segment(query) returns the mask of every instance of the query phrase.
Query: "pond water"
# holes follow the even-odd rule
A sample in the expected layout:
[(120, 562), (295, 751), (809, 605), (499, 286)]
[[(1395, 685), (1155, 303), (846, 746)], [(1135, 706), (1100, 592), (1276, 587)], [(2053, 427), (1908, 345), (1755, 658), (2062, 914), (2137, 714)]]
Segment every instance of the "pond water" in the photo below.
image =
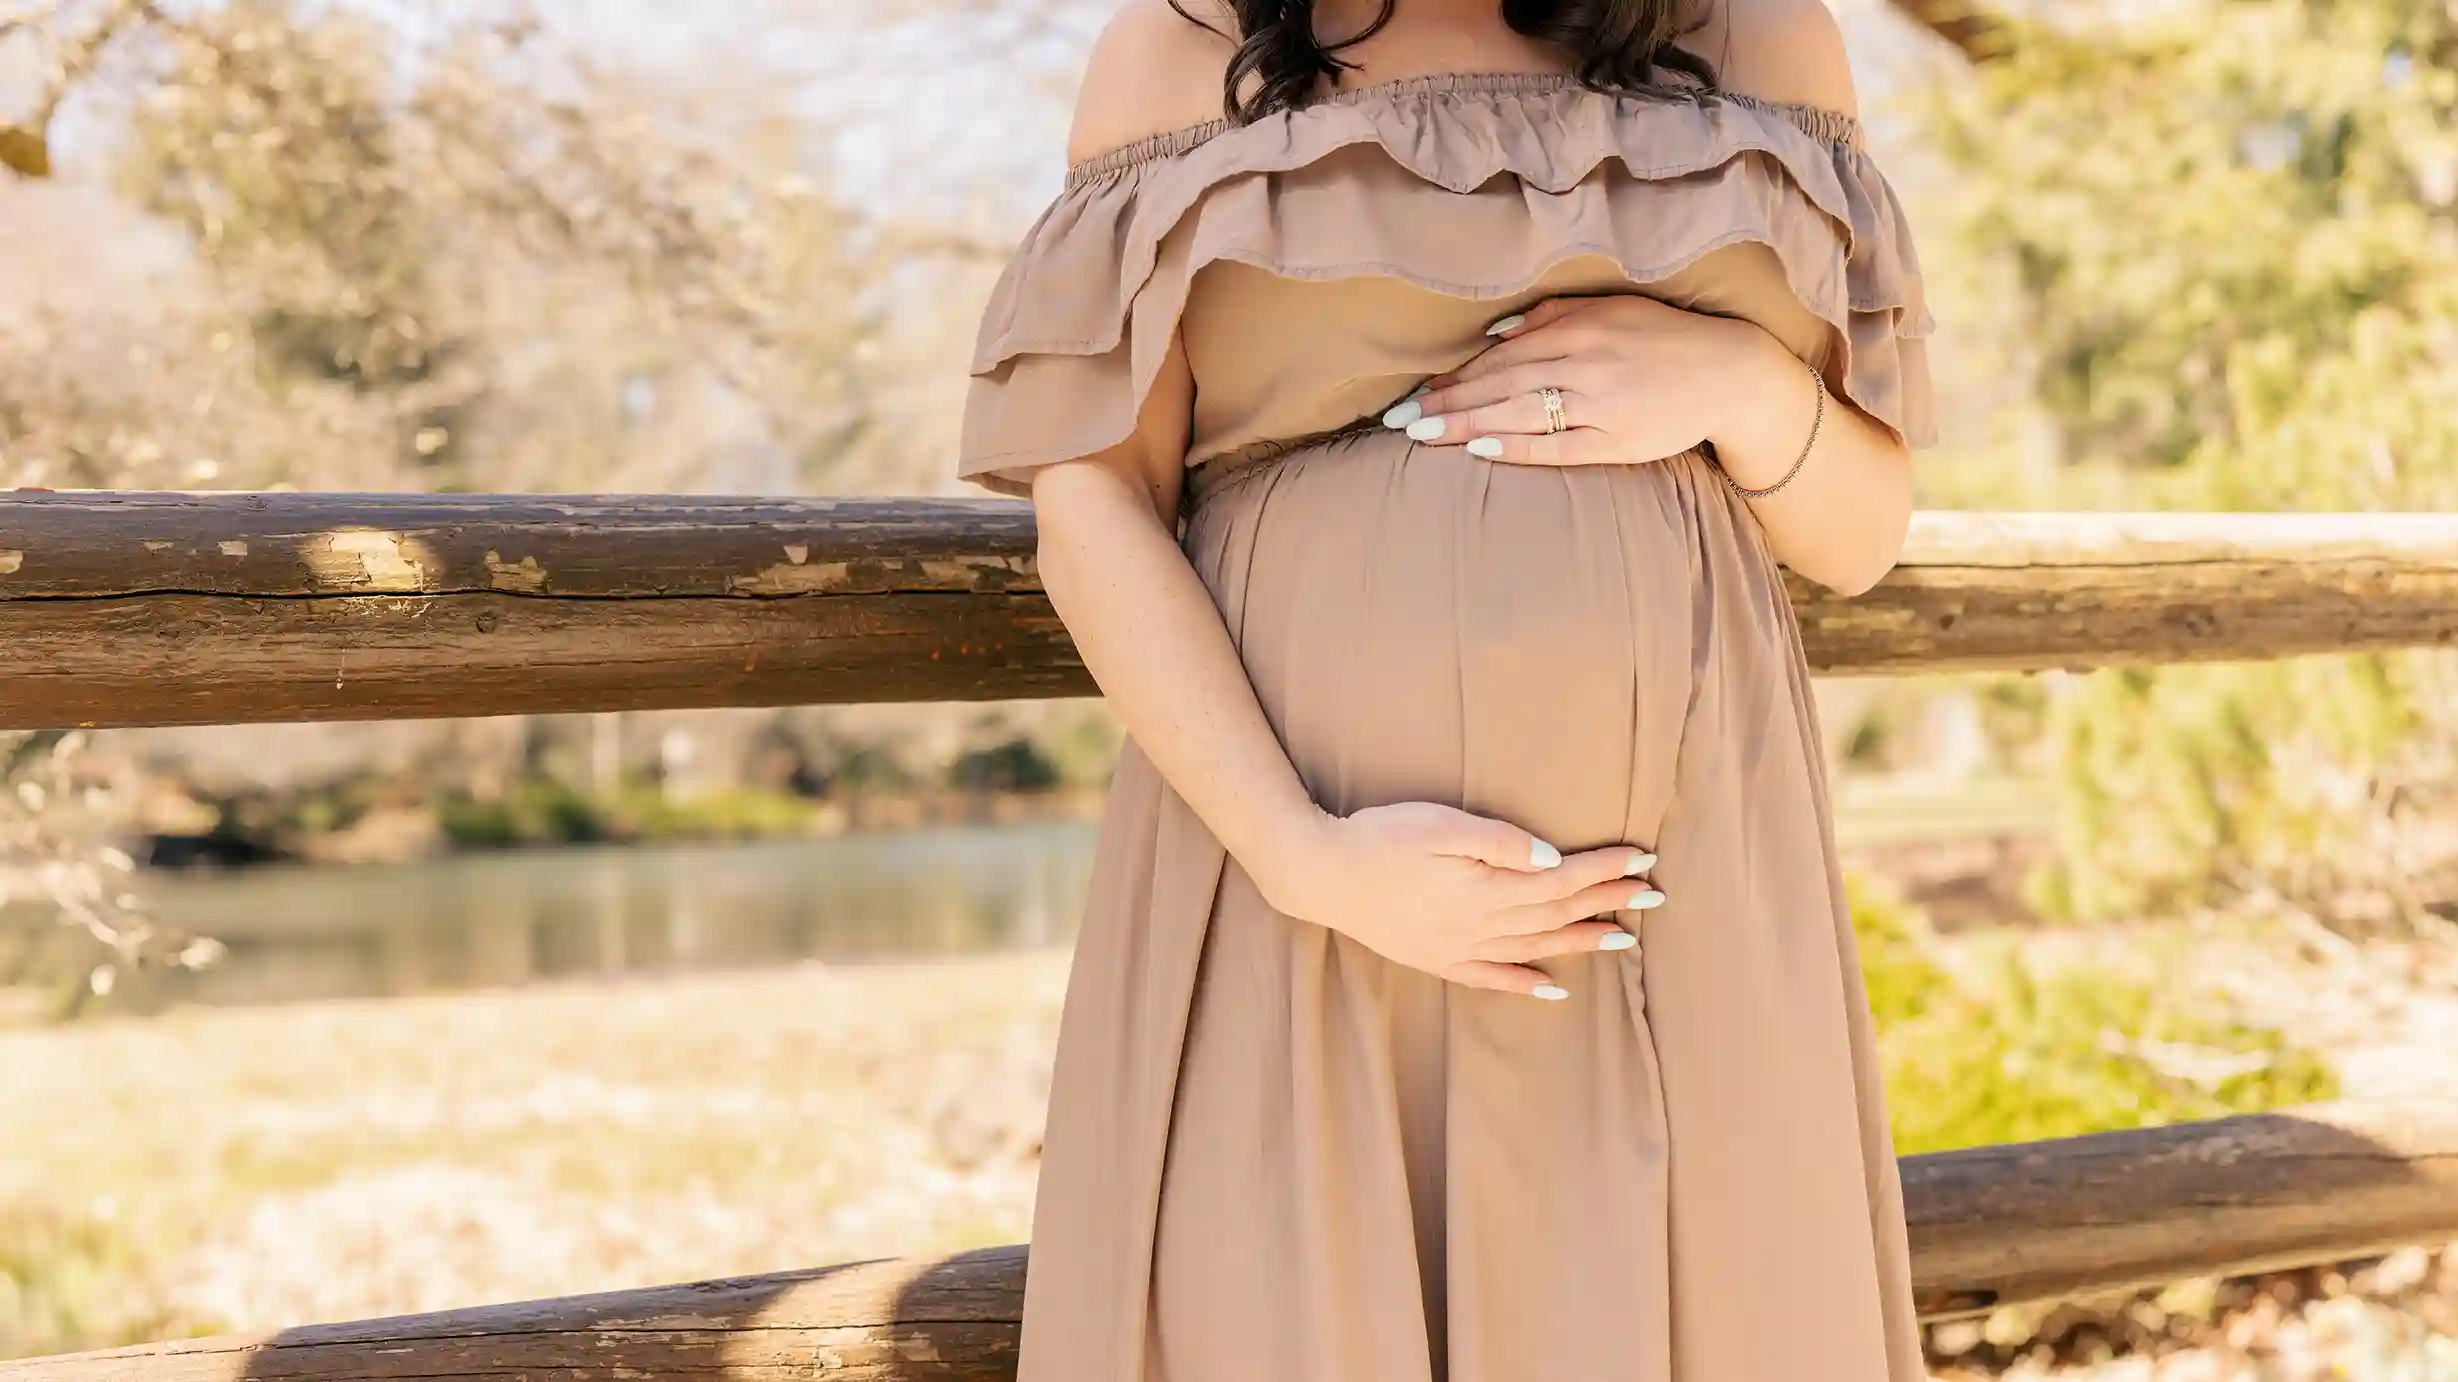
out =
[(1039, 822), (886, 831), (777, 843), (561, 849), (468, 855), (401, 866), (276, 866), (211, 873), (148, 875), (140, 885), (151, 913), (176, 930), (219, 939), (228, 953), (205, 970), (129, 974), (111, 994), (113, 1011), (147, 1011), (183, 1003), (267, 1003), (515, 985), (566, 978), (824, 961), (851, 962), (1049, 946), (1071, 941), (1081, 908), (1097, 826), (1087, 822)]

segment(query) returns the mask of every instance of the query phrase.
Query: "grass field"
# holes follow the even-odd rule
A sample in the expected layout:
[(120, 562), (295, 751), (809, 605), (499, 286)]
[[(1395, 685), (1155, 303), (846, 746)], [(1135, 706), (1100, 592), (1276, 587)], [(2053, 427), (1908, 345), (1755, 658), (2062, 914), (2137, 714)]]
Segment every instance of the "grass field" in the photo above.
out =
[(887, 968), (807, 968), (628, 986), (555, 988), (366, 1003), (180, 1012), (164, 1017), (0, 1034), (0, 1357), (141, 1338), (385, 1314), (1024, 1239), (1065, 956), (1053, 954)]
[[(0, 1033), (0, 1358), (231, 1329), (257, 1329), (1024, 1240), (1066, 956), (1036, 952), (922, 964), (804, 968), (281, 1007), (202, 1009)], [(2330, 1092), (2334, 1080), (2313, 1055), (2268, 1028), (2333, 1032), (2321, 1054), (2395, 1090), (2447, 1062), (2458, 1001), (2442, 1002), (2430, 1022), (2396, 1016), (2412, 978), (2387, 950), (2299, 970), (2252, 946), (2184, 934), (2043, 937), (2050, 963), (2031, 979), (2006, 978), (2027, 943), (2011, 934), (1924, 940), (1901, 909), (1864, 897), (1862, 931), (1905, 1148), (2130, 1125)], [(2263, 1054), (2260, 1073), (2204, 1088), (2111, 1050), (2115, 1028)], [(2261, 1025), (2212, 1019), (2197, 1011), (2210, 982), (2235, 992)], [(2406, 1043), (2368, 1067), (2360, 1046), (2403, 1021)]]

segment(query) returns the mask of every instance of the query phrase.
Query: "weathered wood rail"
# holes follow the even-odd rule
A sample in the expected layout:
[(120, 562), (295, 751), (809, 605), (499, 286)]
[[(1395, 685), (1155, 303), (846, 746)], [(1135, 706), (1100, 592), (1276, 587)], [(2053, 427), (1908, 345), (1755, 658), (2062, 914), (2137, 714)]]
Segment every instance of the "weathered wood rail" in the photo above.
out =
[[(0, 494), (0, 728), (273, 722), (825, 702), (992, 699), (1092, 694), (1093, 688), (1037, 582), (1030, 509), (1018, 501), (79, 493)], [(1828, 674), (2254, 658), (2458, 640), (2458, 515), (1921, 514), (1906, 562), (1873, 592), (1845, 601), (1798, 582), (1793, 590), (1811, 665)]]
[[(1946, 1318), (2016, 1301), (2362, 1256), (2408, 1242), (2458, 1238), (2458, 1106), (2439, 1101), (2329, 1106), (2166, 1128), (1909, 1157), (1902, 1162), (1917, 1293), (1925, 1318)], [(679, 1382), (1007, 1382), (1013, 1375), (1026, 1249), (1016, 1246), (934, 1261), (883, 1262), (108, 1351), (0, 1364), (0, 1382), (336, 1382), (340, 1379), (522, 1378), (530, 1382), (669, 1379)]]

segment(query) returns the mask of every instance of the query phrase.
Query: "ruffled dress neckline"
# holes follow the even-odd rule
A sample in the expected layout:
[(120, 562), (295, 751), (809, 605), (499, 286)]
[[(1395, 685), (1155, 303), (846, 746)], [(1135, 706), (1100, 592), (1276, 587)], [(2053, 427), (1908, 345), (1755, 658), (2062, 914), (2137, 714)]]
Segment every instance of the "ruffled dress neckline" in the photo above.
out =
[[(1814, 104), (1767, 100), (1742, 93), (1685, 85), (1663, 85), (1617, 92), (1591, 87), (1573, 74), (1553, 72), (1459, 72), (1424, 73), (1330, 92), (1303, 106), (1265, 116), (1264, 121), (1288, 118), (1318, 108), (1428, 95), (1507, 95), (1577, 91), (1610, 101), (1650, 101), (1670, 103), (1726, 102), (1788, 119), (1814, 138), (1858, 148), (1863, 137), (1860, 122), (1850, 114)], [(1175, 157), (1244, 126), (1224, 117), (1145, 136), (1068, 166), (1066, 183), (1069, 190), (1154, 160)]]
[[(1192, 348), (1198, 403), (1189, 466), (1346, 426), (1487, 342), (1420, 308), (1427, 294), (1498, 315), (1550, 292), (1637, 292), (1758, 322), (1823, 374), (1832, 391), (1917, 446), (1934, 432), (1923, 341), (1932, 328), (1907, 219), (1850, 114), (1693, 86), (1605, 92), (1562, 73), (1459, 72), (1404, 77), (1338, 92), (1243, 124), (1222, 119), (1155, 134), (1076, 163), (993, 290), (976, 342), (959, 475), (1000, 493), (1027, 493), (1031, 468), (1102, 451), (1127, 438), (1183, 324), (1192, 328), (1211, 288), (1258, 269), (1281, 285), (1342, 285), (1318, 294), (1268, 292), (1276, 317), (1247, 321), (1233, 350), (1209, 327), (1210, 360), (1306, 357), (1312, 376), (1233, 369), (1206, 375)], [(1358, 317), (1359, 293), (1378, 283), (1416, 291), (1418, 300), (1375, 299), (1430, 326), (1404, 342), (1388, 317)], [(1359, 347), (1346, 355), (1318, 350), (1327, 338)]]

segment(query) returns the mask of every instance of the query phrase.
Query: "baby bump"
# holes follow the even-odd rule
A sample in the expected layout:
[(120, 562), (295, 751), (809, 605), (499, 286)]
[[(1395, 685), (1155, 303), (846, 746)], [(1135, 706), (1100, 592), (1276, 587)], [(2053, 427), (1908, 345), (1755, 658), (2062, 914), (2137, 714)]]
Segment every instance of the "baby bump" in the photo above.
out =
[(1704, 462), (1690, 456), (1643, 466), (1512, 467), (1374, 432), (1261, 463), (1206, 487), (1187, 534), (1187, 551), (1221, 609), (1263, 706), (1318, 802), (1338, 813), (1401, 800), (1433, 800), (1513, 821), (1567, 848), (1652, 839), (1667, 803), (1692, 685), (1697, 526)]

